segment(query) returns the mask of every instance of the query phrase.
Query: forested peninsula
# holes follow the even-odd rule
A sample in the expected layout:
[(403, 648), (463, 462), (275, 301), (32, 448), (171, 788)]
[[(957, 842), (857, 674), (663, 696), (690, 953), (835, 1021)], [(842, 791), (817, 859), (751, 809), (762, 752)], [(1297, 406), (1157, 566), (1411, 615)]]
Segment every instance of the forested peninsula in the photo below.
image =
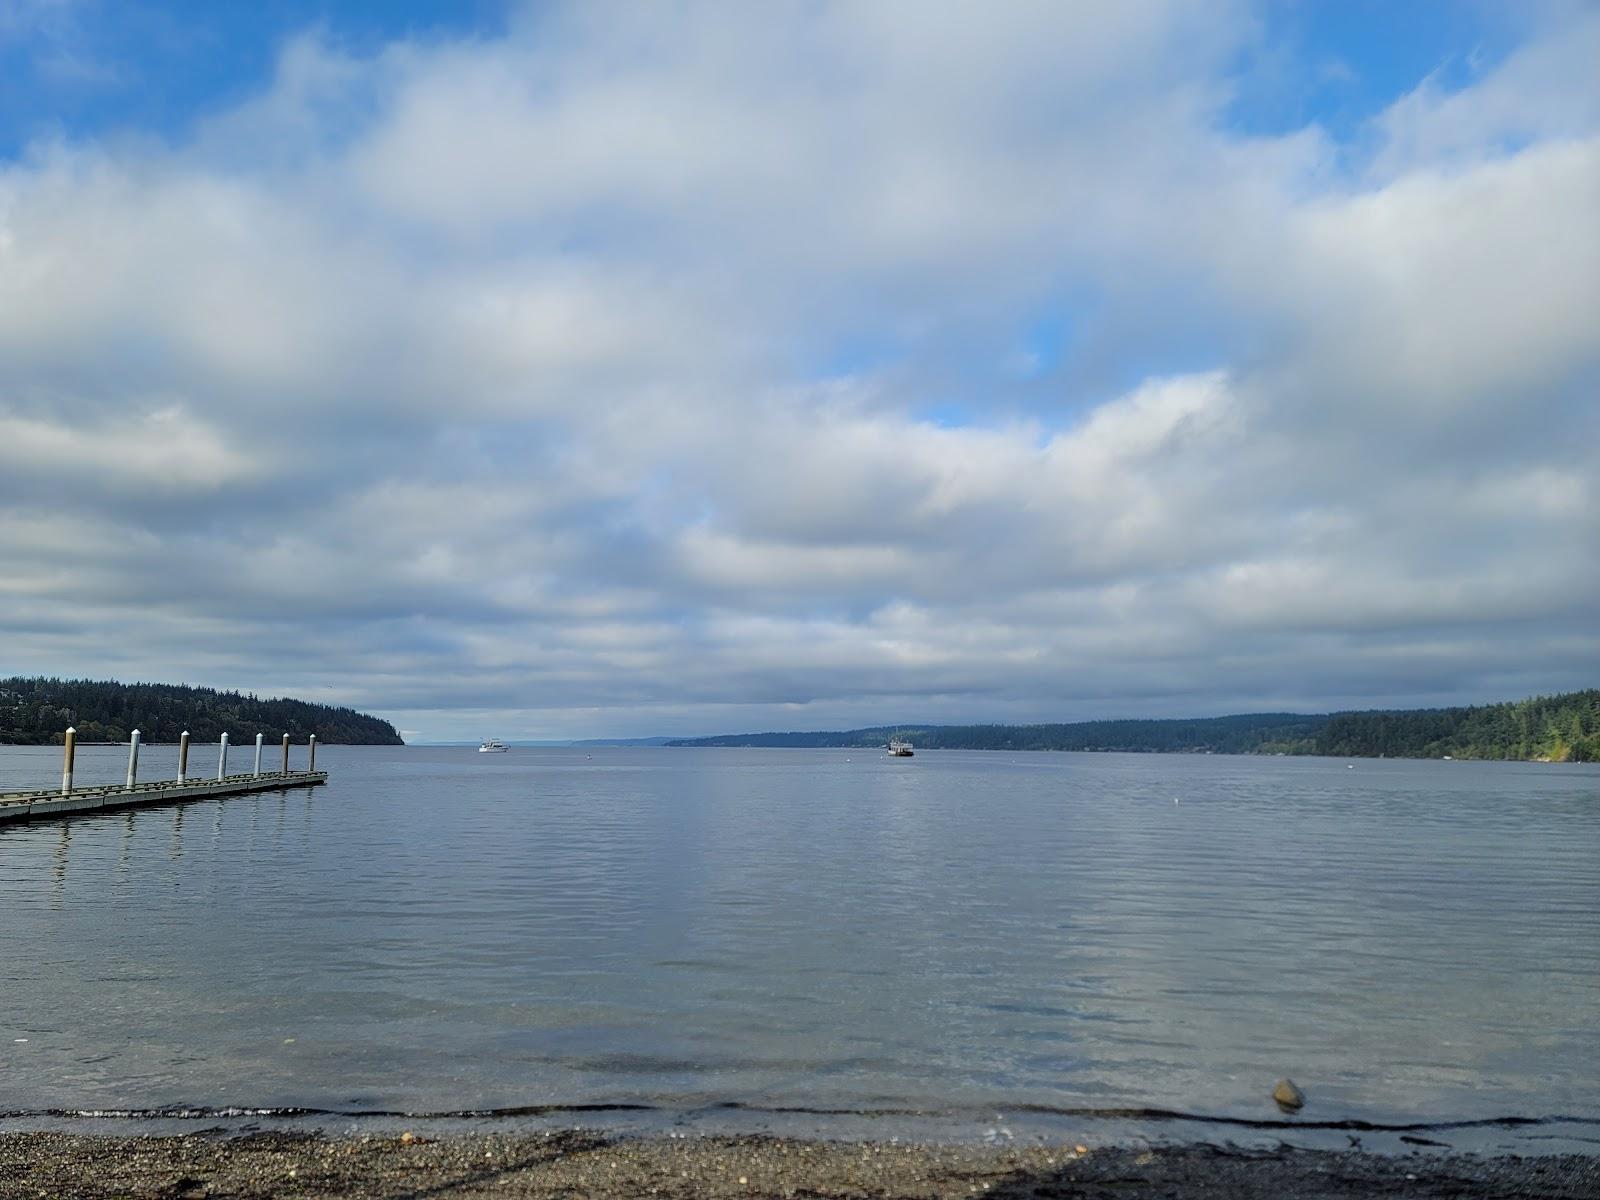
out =
[(403, 745), (403, 741), (391, 723), (350, 709), (285, 698), (264, 699), (236, 692), (166, 684), (14, 677), (0, 679), (0, 744), (33, 745), (60, 743), (67, 726), (75, 727), (80, 742), (122, 742), (137, 728), (146, 743), (174, 743), (186, 729), (196, 741), (216, 741), (224, 731), (236, 742), (251, 740), (259, 731), (273, 741), (285, 733), (298, 742), (313, 734), (325, 744)]
[(875, 747), (897, 734), (913, 741), (919, 749), (1039, 750), (1264, 754), (1600, 762), (1600, 690), (1592, 690), (1483, 706), (1417, 710), (1346, 712), (1314, 715), (1274, 713), (1173, 720), (1114, 720), (1038, 725), (885, 726), (834, 732), (764, 733), (672, 740), (672, 746)]

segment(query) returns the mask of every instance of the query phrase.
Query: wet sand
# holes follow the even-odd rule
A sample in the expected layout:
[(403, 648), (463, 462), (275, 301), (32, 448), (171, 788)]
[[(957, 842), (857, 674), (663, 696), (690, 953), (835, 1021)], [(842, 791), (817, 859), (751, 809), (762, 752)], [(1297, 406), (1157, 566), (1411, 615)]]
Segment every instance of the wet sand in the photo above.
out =
[(0, 1134), (0, 1199), (157, 1198), (161, 1200), (333, 1196), (388, 1200), (589, 1197), (915, 1197), (1086, 1198), (1133, 1197), (1349, 1198), (1360, 1197), (1491, 1197), (1592, 1198), (1600, 1196), (1600, 1156), (1495, 1157), (1245, 1150), (1203, 1145), (1159, 1148), (1101, 1148), (1079, 1153), (1072, 1145), (987, 1147), (866, 1142), (828, 1142), (759, 1137), (625, 1138), (574, 1130), (539, 1134), (447, 1137), (337, 1137), (295, 1133), (122, 1137), (45, 1133)]

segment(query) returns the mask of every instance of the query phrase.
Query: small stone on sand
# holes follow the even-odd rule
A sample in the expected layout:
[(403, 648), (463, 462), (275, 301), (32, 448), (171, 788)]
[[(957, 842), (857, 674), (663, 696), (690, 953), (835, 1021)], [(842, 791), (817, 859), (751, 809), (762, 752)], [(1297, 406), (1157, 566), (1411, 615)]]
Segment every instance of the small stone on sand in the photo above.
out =
[(1305, 1104), (1305, 1096), (1301, 1089), (1291, 1080), (1287, 1078), (1278, 1080), (1273, 1090), (1272, 1097), (1282, 1110), (1293, 1111), (1300, 1109)]

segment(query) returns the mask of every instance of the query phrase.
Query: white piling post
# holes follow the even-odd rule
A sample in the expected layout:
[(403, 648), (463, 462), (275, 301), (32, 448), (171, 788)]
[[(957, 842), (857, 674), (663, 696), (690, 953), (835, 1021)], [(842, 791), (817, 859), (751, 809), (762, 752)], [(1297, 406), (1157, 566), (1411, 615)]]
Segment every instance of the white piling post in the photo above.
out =
[(287, 775), (289, 771), (290, 735), (286, 732), (282, 738), (282, 774)]
[(130, 748), (125, 786), (129, 791), (135, 787), (136, 782), (141, 733), (138, 729), (134, 729), (130, 736)]
[(180, 734), (177, 781), (180, 785), (186, 781), (189, 742), (190, 736), (187, 730)]
[(255, 738), (254, 761), (253, 775), (258, 778), (261, 773), (261, 764), (263, 748), (263, 735), (259, 732)]
[(69, 726), (65, 732), (62, 786), (61, 790), (62, 796), (71, 793), (73, 779), (76, 731), (74, 727)]
[(227, 759), (229, 743), (229, 736), (227, 732), (223, 732), (220, 737), (219, 746), (219, 759), (216, 780), (221, 781), (226, 778)]
[(316, 768), (315, 763), (317, 739), (314, 734), (309, 736), (308, 751), (308, 772), (314, 772)]

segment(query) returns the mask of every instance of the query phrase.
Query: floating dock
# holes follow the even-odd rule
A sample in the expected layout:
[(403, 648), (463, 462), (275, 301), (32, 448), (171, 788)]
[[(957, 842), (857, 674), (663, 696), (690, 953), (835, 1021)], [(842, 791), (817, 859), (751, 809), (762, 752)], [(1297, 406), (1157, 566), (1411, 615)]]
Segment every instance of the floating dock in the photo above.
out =
[(153, 806), (283, 789), (318, 786), (327, 783), (327, 772), (316, 770), (317, 737), (308, 738), (306, 770), (290, 770), (291, 736), (285, 733), (281, 742), (282, 770), (262, 771), (264, 735), (256, 734), (252, 772), (244, 774), (228, 774), (229, 734), (222, 732), (218, 744), (218, 763), (215, 777), (199, 778), (189, 774), (190, 736), (186, 730), (179, 737), (177, 779), (138, 783), (141, 732), (135, 728), (130, 735), (126, 780), (122, 785), (108, 784), (74, 787), (76, 729), (68, 726), (63, 739), (63, 769), (61, 789), (0, 793), (0, 823), (62, 817), (93, 811)]
[(135, 785), (131, 788), (120, 785), (78, 787), (65, 795), (57, 789), (0, 794), (0, 823), (62, 817), (103, 810), (151, 806), (293, 788), (320, 786), (327, 782), (327, 771), (305, 771), (234, 775), (216, 779), (169, 780)]

